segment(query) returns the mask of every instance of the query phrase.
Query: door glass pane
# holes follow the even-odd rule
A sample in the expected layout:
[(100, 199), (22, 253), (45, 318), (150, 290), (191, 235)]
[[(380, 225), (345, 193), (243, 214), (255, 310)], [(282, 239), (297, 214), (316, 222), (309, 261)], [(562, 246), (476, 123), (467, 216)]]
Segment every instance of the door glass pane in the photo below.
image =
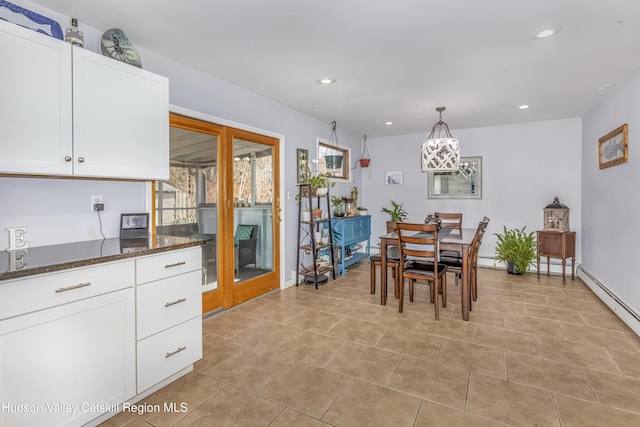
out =
[(234, 272), (236, 283), (242, 282), (247, 280), (273, 271), (273, 150), (271, 146), (250, 141), (234, 138), (233, 147), (234, 163)]
[(160, 182), (156, 185), (157, 235), (189, 237), (203, 240), (203, 292), (207, 292), (218, 288), (217, 262), (217, 171), (218, 136), (172, 127), (170, 127), (170, 177), (168, 181)]

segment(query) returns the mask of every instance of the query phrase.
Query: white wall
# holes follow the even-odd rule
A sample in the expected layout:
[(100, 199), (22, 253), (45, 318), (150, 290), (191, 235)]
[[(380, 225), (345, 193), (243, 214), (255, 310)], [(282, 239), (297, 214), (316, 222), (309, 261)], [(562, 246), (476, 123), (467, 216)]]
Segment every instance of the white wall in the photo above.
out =
[[(525, 225), (528, 232), (543, 228), (543, 209), (556, 196), (571, 209), (570, 214), (571, 228), (578, 231), (578, 248), (581, 240), (581, 166), (582, 121), (578, 118), (563, 120), (452, 130), (452, 134), (460, 140), (461, 156), (482, 156), (483, 181), (482, 186), (482, 200), (427, 199), (427, 174), (420, 172), (420, 150), (427, 133), (370, 139), (366, 142), (372, 159), (370, 169), (362, 169), (363, 203), (372, 215), (372, 242), (377, 242), (377, 236), (385, 233), (386, 214), (380, 213), (381, 206), (390, 207), (390, 200), (403, 203), (409, 214), (409, 221), (422, 222), (427, 214), (437, 211), (463, 212), (463, 226), (475, 228), (484, 215), (491, 220), (480, 251), (480, 257), (493, 257), (495, 244), (493, 233), (501, 231), (504, 224), (508, 228), (520, 228)], [(404, 186), (384, 186), (384, 170), (404, 170)], [(577, 258), (581, 256), (579, 248)]]
[[(86, 180), (0, 177), (0, 250), (5, 250), (8, 246), (8, 233), (4, 230), (8, 227), (27, 227), (25, 238), (31, 247), (97, 239), (102, 239), (100, 221), (102, 221), (102, 232), (107, 238), (118, 237), (120, 216), (121, 212), (145, 212), (146, 191), (144, 183)], [(91, 195), (102, 195), (105, 207), (99, 218), (97, 212), (91, 211)]]
[[(583, 229), (582, 254), (583, 267), (600, 281), (620, 299), (636, 311), (640, 313), (640, 295), (638, 274), (633, 265), (637, 262), (638, 246), (640, 239), (640, 227), (637, 222), (640, 217), (640, 153), (637, 151), (640, 125), (640, 71), (631, 76), (627, 83), (610, 89), (608, 97), (588, 114), (583, 121), (582, 177), (583, 185), (582, 191)], [(624, 123), (628, 123), (629, 162), (601, 170), (598, 166), (598, 139)]]

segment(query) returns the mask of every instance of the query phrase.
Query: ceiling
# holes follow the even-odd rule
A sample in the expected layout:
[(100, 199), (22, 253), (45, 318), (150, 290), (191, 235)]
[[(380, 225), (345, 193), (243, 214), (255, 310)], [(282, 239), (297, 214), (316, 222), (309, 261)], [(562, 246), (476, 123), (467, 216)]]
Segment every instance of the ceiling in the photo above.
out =
[[(179, 2), (151, 0), (37, 0), (33, 2), (78, 20), (81, 30), (83, 24), (102, 30), (120, 27), (134, 44), (329, 123), (336, 119), (339, 128), (370, 137), (428, 132), (437, 120), (436, 106), (446, 106), (443, 118), (452, 129), (581, 117), (640, 66), (640, 0), (409, 0), (383, 1), (359, 0), (183, 0)], [(563, 30), (548, 39), (535, 39), (532, 35), (546, 25), (561, 25)], [(337, 83), (322, 87), (316, 80), (328, 76), (335, 78)], [(531, 105), (527, 110), (517, 108), (521, 104)]]

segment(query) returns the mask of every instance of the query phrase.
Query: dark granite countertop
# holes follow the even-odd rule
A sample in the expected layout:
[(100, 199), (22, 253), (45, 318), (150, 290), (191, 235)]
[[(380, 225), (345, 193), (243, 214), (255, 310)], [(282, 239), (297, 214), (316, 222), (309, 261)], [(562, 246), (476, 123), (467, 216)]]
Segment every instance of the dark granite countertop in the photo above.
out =
[(147, 238), (125, 239), (113, 238), (31, 248), (0, 252), (0, 280), (5, 280), (25, 277), (33, 275), (57, 271), (124, 259), (201, 245), (201, 240), (184, 237), (166, 236), (159, 235)]

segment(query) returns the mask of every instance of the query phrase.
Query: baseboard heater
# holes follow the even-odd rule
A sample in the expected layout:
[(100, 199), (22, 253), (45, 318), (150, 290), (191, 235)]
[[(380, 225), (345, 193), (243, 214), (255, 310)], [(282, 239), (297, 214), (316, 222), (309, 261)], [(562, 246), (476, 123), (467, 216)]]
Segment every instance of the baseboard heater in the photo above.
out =
[(577, 268), (578, 272), (581, 272), (591, 280), (591, 282), (597, 286), (605, 293), (617, 304), (622, 308), (631, 316), (640, 323), (640, 315), (634, 310), (621, 300), (594, 276), (584, 268), (580, 264)]

